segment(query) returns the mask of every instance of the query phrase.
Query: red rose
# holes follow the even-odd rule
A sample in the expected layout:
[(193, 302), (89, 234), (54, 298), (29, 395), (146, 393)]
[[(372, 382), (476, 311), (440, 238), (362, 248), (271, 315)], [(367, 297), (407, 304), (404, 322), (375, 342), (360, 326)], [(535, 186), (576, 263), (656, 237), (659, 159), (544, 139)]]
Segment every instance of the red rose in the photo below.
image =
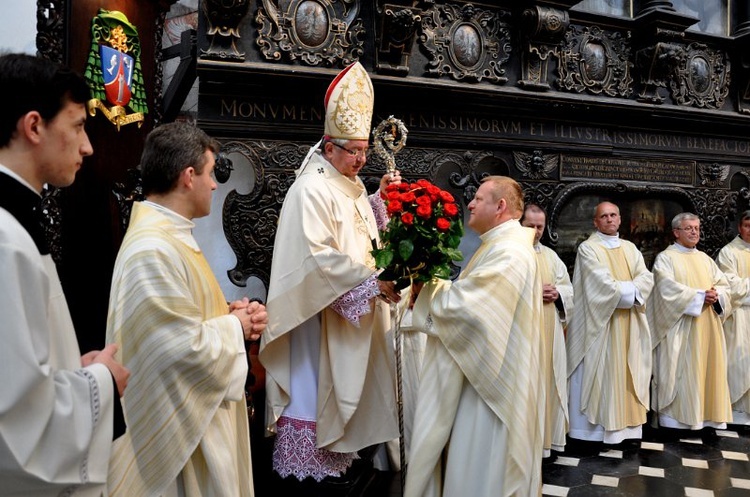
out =
[(417, 183), (413, 183), (409, 185), (409, 189), (413, 191), (416, 190), (420, 190), (421, 188)]
[(406, 212), (401, 215), (401, 220), (405, 225), (409, 225), (409, 226), (413, 225), (414, 219), (414, 215), (409, 212)]
[(400, 200), (400, 198), (401, 194), (397, 191), (391, 191), (387, 193), (387, 199), (390, 201), (396, 200)]
[(446, 203), (443, 207), (443, 211), (445, 215), (450, 216), (454, 216), (458, 214), (458, 208), (456, 204), (454, 203)]
[(405, 193), (401, 194), (399, 200), (402, 202), (406, 203), (410, 203), (415, 202), (416, 198), (415, 194), (410, 191)]
[(424, 179), (420, 179), (416, 182), (418, 186), (426, 188), (426, 187), (431, 186), (431, 183), (428, 181)]
[(401, 202), (397, 200), (392, 200), (388, 202), (387, 211), (390, 214), (398, 213), (402, 211), (403, 207)]
[(449, 203), (454, 202), (454, 197), (449, 192), (442, 190), (441, 190), (439, 194), (441, 201), (445, 203)]
[(441, 190), (437, 187), (433, 185), (430, 185), (426, 187), (427, 192), (432, 196), (436, 196), (440, 194)]
[(439, 231), (447, 231), (450, 227), (450, 221), (444, 218), (438, 218), (436, 222), (436, 226)]
[(398, 191), (399, 189), (399, 185), (394, 183), (391, 183), (386, 186), (385, 191), (388, 192)]
[(423, 195), (416, 198), (416, 203), (420, 206), (425, 206), (430, 207), (432, 203), (432, 201), (429, 195)]
[(419, 205), (416, 210), (416, 214), (420, 217), (426, 219), (430, 218), (430, 217), (432, 213), (432, 208), (428, 205)]
[(410, 184), (406, 182), (402, 182), (397, 185), (397, 186), (400, 191), (406, 191), (410, 190)]

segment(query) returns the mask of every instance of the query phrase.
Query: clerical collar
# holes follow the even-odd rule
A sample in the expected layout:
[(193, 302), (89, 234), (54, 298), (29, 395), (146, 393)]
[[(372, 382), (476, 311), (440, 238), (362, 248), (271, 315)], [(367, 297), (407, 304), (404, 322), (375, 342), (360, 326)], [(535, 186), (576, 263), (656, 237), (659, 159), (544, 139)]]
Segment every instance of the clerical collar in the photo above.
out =
[(157, 203), (145, 199), (142, 203), (166, 216), (173, 223), (176, 230), (175, 237), (196, 251), (200, 251), (200, 248), (197, 243), (192, 234), (192, 230), (195, 226), (194, 222), (190, 220), (169, 208)]
[(686, 253), (696, 252), (698, 250), (695, 247), (691, 248), (686, 247), (676, 242), (672, 244), (677, 250), (681, 252)]
[(608, 235), (601, 232), (597, 230), (597, 234), (604, 245), (608, 248), (617, 248), (621, 246), (621, 241), (619, 237), (619, 233), (615, 235)]
[(41, 210), (41, 195), (32, 188), (29, 183), (25, 181), (7, 167), (0, 165), (0, 207), (8, 211), (30, 235), (41, 255), (49, 255), (49, 248), (46, 239), (43, 226), (43, 218)]
[(541, 247), (541, 243), (536, 243), (535, 245), (534, 243), (534, 248), (535, 252), (540, 253), (542, 249)]

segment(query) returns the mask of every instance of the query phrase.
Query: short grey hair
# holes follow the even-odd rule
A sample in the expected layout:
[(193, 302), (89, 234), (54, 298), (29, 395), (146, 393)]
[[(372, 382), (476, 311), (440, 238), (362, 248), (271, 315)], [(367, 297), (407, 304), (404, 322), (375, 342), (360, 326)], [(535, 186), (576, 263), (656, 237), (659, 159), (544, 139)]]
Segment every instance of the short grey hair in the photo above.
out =
[(746, 220), (750, 220), (750, 210), (744, 210), (746, 211), (742, 212), (738, 220), (738, 226), (742, 224), (742, 222)]
[(688, 212), (683, 212), (676, 215), (673, 219), (671, 225), (673, 230), (680, 228), (683, 221), (688, 220), (698, 220), (700, 223), (700, 218), (695, 214)]

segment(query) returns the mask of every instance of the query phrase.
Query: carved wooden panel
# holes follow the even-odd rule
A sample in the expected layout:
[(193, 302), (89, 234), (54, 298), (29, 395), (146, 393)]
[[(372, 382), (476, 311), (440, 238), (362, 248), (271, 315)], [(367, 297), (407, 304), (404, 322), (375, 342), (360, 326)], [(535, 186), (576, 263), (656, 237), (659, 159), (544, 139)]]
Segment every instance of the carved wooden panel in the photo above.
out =
[(606, 32), (597, 26), (585, 27), (571, 26), (566, 33), (563, 47), (560, 52), (558, 69), (559, 77), (558, 86), (562, 89), (582, 93), (603, 94), (614, 97), (629, 97), (632, 93), (632, 84), (630, 54), (630, 32), (623, 34), (619, 32)]
[(364, 29), (362, 20), (359, 16), (361, 0), (262, 0), (262, 6), (259, 6), (255, 19), (258, 29), (256, 42), (264, 58), (271, 61), (299, 60), (304, 64), (312, 66), (324, 65), (347, 65), (360, 59), (363, 53), (363, 42)]
[(684, 53), (675, 69), (674, 77), (670, 83), (672, 97), (678, 104), (704, 108), (718, 109), (722, 107), (729, 92), (730, 76), (730, 62), (724, 53), (710, 48), (704, 44), (698, 43), (692, 43), (684, 49)]
[(217, 60), (240, 62), (244, 61), (245, 53), (238, 50), (236, 44), (241, 37), (238, 27), (247, 13), (250, 4), (249, 0), (201, 0), (208, 26), (206, 33), (210, 44), (208, 50), (201, 50), (201, 58)]
[(521, 178), (526, 179), (536, 180), (543, 179), (549, 179), (554, 171), (558, 168), (560, 160), (559, 155), (555, 154), (545, 154), (541, 149), (536, 149), (529, 153), (520, 151), (513, 151), (514, 162), (517, 170), (521, 173)]
[(506, 71), (504, 67), (510, 56), (511, 50), (511, 28), (503, 19), (509, 16), (508, 12), (482, 9), (469, 4), (461, 5), (436, 5), (422, 14), (420, 44), (427, 53), (429, 60), (427, 74), (439, 77), (448, 76), (456, 80), (483, 81), (499, 84), (507, 82)]

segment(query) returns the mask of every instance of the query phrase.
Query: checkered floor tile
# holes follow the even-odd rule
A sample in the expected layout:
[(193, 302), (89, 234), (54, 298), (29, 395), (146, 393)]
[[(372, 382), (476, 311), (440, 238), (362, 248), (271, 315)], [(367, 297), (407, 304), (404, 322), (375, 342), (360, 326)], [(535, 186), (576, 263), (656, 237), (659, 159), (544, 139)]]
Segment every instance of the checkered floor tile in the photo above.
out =
[(643, 441), (627, 441), (615, 446), (572, 441), (556, 459), (546, 460), (543, 466), (543, 495), (576, 497), (593, 496), (605, 496), (640, 497), (648, 495), (702, 497), (721, 497), (750, 496), (750, 428), (730, 426), (727, 430), (709, 430), (697, 432), (682, 432), (675, 430), (655, 430), (645, 427)]

